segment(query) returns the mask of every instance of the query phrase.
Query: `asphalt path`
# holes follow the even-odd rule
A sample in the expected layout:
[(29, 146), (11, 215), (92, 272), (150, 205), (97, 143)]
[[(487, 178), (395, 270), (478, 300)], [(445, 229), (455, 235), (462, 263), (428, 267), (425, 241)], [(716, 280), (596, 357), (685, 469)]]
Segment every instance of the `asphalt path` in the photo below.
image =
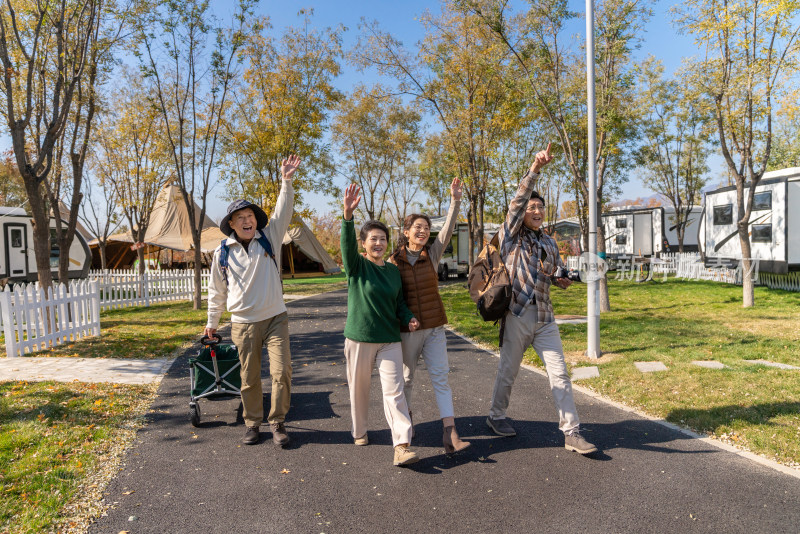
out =
[[(189, 388), (187, 359), (196, 349), (177, 359), (163, 380), (151, 414), (125, 458), (124, 465), (103, 496), (111, 508), (90, 527), (90, 532), (119, 533), (217, 532), (221, 533), (462, 532), (681, 532), (772, 533), (800, 531), (800, 480), (580, 393), (575, 396), (584, 434), (603, 450), (589, 457), (565, 451), (546, 377), (523, 367), (516, 381), (509, 410), (518, 434), (515, 438), (494, 437), (485, 424), (498, 358), (455, 335), (447, 334), (457, 429), (473, 446), (461, 454), (446, 457), (441, 442), (441, 425), (426, 370), (420, 365), (414, 390), (415, 437), (412, 445), (422, 459), (409, 468), (393, 467), (391, 437), (384, 417), (377, 376), (373, 374), (368, 447), (354, 447), (350, 432), (349, 400), (343, 353), (346, 292), (338, 291), (289, 303), (293, 377), (292, 407), (286, 420), (292, 443), (286, 450), (274, 447), (267, 426), (262, 426), (261, 442), (254, 446), (240, 445), (245, 428), (237, 414), (238, 400), (201, 401), (202, 421), (200, 428), (191, 427), (188, 416)], [(269, 378), (264, 366), (265, 414), (269, 405)]]

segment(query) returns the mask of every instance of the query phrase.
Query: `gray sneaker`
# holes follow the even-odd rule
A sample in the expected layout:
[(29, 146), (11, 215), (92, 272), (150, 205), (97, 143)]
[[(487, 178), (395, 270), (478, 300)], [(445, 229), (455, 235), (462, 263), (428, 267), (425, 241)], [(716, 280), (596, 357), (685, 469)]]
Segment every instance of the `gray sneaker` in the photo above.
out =
[(492, 431), (496, 434), (500, 436), (507, 437), (511, 437), (516, 436), (516, 432), (512, 426), (510, 425), (509, 420), (505, 418), (501, 419), (494, 419), (490, 417), (487, 417), (486, 423)]
[(577, 452), (583, 455), (591, 454), (598, 451), (597, 447), (583, 438), (579, 432), (575, 431), (570, 434), (565, 434), (565, 447), (567, 450)]

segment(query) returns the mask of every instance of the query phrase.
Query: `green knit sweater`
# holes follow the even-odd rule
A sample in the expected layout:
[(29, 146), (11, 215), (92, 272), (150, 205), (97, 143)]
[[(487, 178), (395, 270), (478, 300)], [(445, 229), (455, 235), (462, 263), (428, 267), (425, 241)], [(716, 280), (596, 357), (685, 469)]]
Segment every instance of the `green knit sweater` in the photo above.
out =
[(344, 267), (348, 282), (348, 312), (344, 333), (345, 337), (354, 341), (373, 343), (388, 343), (400, 341), (400, 323), (407, 325), (413, 317), (403, 298), (401, 277), (397, 266), (387, 262), (382, 266), (378, 266), (364, 257), (359, 253), (353, 219), (349, 221), (343, 219), (341, 230), (341, 248)]

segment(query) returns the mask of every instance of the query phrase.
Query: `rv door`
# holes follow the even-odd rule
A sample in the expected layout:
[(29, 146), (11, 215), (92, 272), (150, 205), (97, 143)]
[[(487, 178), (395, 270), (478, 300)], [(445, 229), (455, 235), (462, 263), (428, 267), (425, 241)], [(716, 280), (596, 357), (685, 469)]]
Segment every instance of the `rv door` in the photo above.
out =
[(458, 225), (457, 230), (457, 260), (458, 264), (469, 264), (469, 230), (467, 225)]
[(23, 278), (28, 275), (27, 260), (27, 244), (26, 225), (17, 223), (6, 223), (4, 226), (5, 230), (6, 250), (6, 262), (8, 266), (8, 274), (9, 278)]

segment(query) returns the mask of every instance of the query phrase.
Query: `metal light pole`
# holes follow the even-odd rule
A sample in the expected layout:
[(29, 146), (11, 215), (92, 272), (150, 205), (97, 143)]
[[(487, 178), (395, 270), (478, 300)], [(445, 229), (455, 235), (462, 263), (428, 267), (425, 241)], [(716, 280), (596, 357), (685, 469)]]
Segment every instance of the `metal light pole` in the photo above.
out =
[(586, 46), (587, 78), (588, 152), (588, 178), (589, 200), (588, 212), (589, 226), (588, 248), (589, 256), (587, 288), (587, 349), (586, 353), (589, 358), (599, 358), (601, 354), (599, 346), (599, 282), (598, 277), (599, 271), (597, 251), (597, 191), (596, 168), (596, 122), (595, 99), (594, 8), (593, 0), (586, 0)]

